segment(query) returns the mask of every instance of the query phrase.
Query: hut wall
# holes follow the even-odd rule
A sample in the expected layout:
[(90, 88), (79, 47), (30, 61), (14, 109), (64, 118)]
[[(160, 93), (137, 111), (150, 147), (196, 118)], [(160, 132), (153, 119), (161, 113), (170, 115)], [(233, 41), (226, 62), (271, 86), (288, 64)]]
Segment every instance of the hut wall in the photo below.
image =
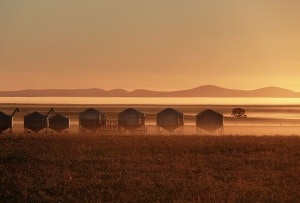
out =
[(223, 117), (219, 116), (205, 116), (201, 117), (197, 117), (197, 120), (196, 125), (199, 126), (223, 126)]
[(4, 131), (12, 127), (13, 127), (13, 119), (12, 117), (4, 116), (0, 116), (0, 132)]
[(8, 117), (0, 117), (0, 128), (7, 127), (7, 128), (12, 127), (12, 123), (13, 121), (11, 117), (10, 118)]
[(64, 130), (70, 127), (70, 119), (67, 117), (61, 116), (55, 115), (57, 116), (50, 117), (49, 120), (49, 127), (54, 130), (59, 131)]
[(43, 129), (48, 127), (49, 126), (49, 122), (48, 117), (44, 116), (39, 116), (41, 117), (33, 117), (25, 118), (24, 121), (24, 127), (34, 131), (39, 131)]
[(94, 114), (83, 114), (85, 115), (80, 115), (79, 120), (80, 124), (84, 125), (85, 124), (91, 124), (91, 125), (95, 124), (99, 124), (101, 120), (101, 119), (100, 115)]
[(104, 114), (83, 114), (79, 116), (79, 125), (84, 128), (89, 129), (95, 129), (99, 128), (104, 125), (106, 124), (106, 115)]
[(181, 115), (174, 113), (162, 113), (157, 115), (157, 124), (160, 125), (183, 125), (183, 117), (182, 119)]
[(143, 125), (144, 123), (143, 116), (139, 114), (132, 112), (125, 112), (127, 113), (120, 114), (119, 117), (119, 124), (122, 125)]
[(173, 125), (177, 124), (177, 115), (173, 114), (160, 114), (157, 118), (157, 123), (160, 125)]

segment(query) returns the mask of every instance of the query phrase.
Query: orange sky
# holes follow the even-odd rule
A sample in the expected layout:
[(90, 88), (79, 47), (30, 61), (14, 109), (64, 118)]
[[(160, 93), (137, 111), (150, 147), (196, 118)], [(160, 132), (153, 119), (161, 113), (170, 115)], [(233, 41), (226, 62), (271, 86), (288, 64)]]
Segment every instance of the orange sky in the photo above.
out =
[(45, 1), (33, 0), (0, 0), (0, 71), (1, 77), (0, 90), (56, 88), (102, 88), (106, 89), (121, 88), (130, 90), (140, 88), (159, 90), (171, 90), (191, 88), (200, 85), (212, 84), (229, 88), (250, 89), (268, 86), (278, 86), (300, 91), (300, 0), (209, 0), (205, 1), (197, 0), (113, 0), (49, 0)]

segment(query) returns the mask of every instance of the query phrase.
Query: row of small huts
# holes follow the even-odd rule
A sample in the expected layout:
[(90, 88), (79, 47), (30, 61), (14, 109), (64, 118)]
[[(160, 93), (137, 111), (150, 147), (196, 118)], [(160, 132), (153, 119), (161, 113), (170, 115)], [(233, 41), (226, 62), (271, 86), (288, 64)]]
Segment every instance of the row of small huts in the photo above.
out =
[[(24, 130), (38, 132), (44, 129), (50, 128), (51, 129), (60, 132), (70, 128), (70, 118), (61, 114), (56, 114), (49, 117), (50, 113), (55, 111), (51, 108), (47, 114), (43, 114), (36, 111), (25, 116), (24, 119)], [(106, 114), (93, 108), (89, 108), (79, 114), (79, 127), (81, 131), (105, 129), (108, 122)], [(118, 114), (118, 119), (116, 125), (126, 130), (131, 131), (137, 130), (145, 125), (145, 113), (133, 108), (128, 108)], [(156, 125), (170, 132), (184, 126), (184, 114), (172, 108), (166, 108), (157, 114)], [(223, 127), (223, 115), (213, 110), (209, 109), (199, 113), (196, 117), (196, 126), (204, 129), (205, 130), (216, 130)], [(16, 109), (12, 115), (8, 115), (0, 111), (0, 132), (13, 129), (13, 115), (20, 110)]]

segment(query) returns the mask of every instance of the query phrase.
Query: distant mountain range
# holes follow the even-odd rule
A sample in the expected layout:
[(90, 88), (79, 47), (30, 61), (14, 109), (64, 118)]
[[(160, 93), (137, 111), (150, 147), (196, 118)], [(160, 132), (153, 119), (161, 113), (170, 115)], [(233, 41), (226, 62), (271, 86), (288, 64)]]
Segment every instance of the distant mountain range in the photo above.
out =
[(275, 87), (268, 87), (257, 89), (251, 90), (247, 90), (229, 89), (211, 85), (207, 85), (201, 86), (191, 89), (174, 91), (155, 91), (143, 89), (137, 89), (133, 91), (128, 91), (121, 89), (106, 90), (94, 88), (90, 89), (51, 89), (31, 90), (33, 89), (14, 91), (0, 91), (0, 97), (288, 97), (293, 98), (300, 97), (300, 92), (297, 92), (286, 89)]

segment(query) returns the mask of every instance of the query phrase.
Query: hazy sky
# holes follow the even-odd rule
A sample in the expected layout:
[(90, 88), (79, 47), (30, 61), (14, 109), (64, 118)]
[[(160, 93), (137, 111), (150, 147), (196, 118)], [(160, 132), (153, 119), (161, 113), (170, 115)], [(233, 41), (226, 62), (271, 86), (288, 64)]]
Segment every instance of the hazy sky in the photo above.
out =
[(130, 90), (140, 88), (159, 90), (170, 90), (191, 88), (200, 85), (212, 84), (230, 88), (249, 89), (267, 86), (278, 86), (300, 91), (300, 0), (132, 0), (0, 0), (0, 90), (55, 88), (102, 88), (106, 89), (121, 88)]

